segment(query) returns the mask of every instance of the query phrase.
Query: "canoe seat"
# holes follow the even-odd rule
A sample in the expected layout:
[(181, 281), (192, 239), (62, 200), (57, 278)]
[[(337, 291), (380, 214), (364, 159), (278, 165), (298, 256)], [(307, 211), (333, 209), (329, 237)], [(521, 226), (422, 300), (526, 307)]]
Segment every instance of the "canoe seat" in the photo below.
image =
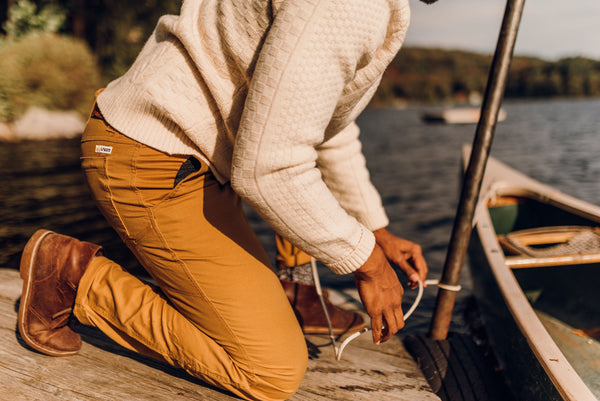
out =
[(600, 262), (600, 227), (574, 226), (555, 226), (553, 227), (543, 227), (512, 232), (508, 234), (498, 236), (498, 240), (506, 255), (507, 264), (511, 267), (528, 267)]

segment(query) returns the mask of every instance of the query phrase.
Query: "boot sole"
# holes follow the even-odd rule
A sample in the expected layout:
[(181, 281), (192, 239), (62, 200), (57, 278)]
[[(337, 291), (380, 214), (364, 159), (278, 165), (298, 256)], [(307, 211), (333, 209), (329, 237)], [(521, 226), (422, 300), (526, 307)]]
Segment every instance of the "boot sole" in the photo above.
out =
[(76, 354), (79, 351), (59, 351), (38, 343), (30, 336), (28, 332), (26, 316), (30, 302), (30, 296), (33, 284), (31, 279), (34, 266), (34, 262), (41, 241), (49, 234), (53, 234), (52, 231), (40, 229), (36, 231), (27, 243), (22, 253), (20, 265), (20, 274), (23, 281), (23, 286), (21, 299), (19, 308), (18, 321), (18, 328), (22, 338), (29, 346), (38, 351), (47, 355), (54, 356), (68, 356)]

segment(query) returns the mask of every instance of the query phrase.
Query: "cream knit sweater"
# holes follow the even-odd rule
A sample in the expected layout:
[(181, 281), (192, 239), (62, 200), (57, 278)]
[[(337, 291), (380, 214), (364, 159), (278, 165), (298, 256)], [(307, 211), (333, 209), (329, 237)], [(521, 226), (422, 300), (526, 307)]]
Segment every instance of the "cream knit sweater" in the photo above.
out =
[(163, 16), (129, 72), (108, 85), (98, 98), (99, 108), (109, 123), (126, 136), (170, 154), (195, 155), (208, 164), (220, 183), (230, 182), (235, 191), (246, 201), (279, 233), (338, 273), (349, 273), (359, 268), (372, 252), (375, 242), (372, 231), (389, 224), (379, 195), (371, 183), (358, 138), (359, 131), (354, 120), (371, 98), (385, 69), (400, 48), (409, 22), (408, 0), (185, 0), (179, 16)]

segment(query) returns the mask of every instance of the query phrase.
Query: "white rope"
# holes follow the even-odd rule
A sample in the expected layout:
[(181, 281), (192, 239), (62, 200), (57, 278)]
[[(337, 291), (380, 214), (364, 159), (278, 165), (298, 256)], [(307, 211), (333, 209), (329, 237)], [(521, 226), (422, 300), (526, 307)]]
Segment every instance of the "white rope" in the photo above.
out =
[(334, 352), (337, 356), (338, 350), (337, 345), (333, 331), (331, 320), (327, 309), (323, 295), (317, 268), (316, 260), (312, 256), (310, 261), (312, 270), (313, 279), (315, 286), (316, 291), (321, 303), (322, 308), (326, 318), (329, 333), (333, 348), (334, 348)]
[[(344, 349), (349, 343), (364, 333), (371, 331), (371, 328), (365, 328), (352, 334), (343, 341), (338, 348), (333, 331), (331, 320), (329, 315), (323, 295), (318, 272), (316, 260), (311, 257), (311, 263), (312, 273), (316, 291), (321, 303), (327, 322), (330, 337), (334, 353), (336, 360), (340, 360)], [(411, 306), (404, 315), (404, 322), (411, 316), (418, 306), (423, 296), (424, 288), (423, 282), (419, 279), (418, 284), (418, 292)], [(453, 286), (439, 283), (439, 280), (431, 279), (425, 281), (425, 285), (436, 285), (440, 288), (451, 291), (459, 291), (463, 288), (459, 285)]]
[(437, 283), (437, 286), (442, 289), (455, 292), (458, 292), (462, 290), (462, 286), (460, 285), (450, 285), (441, 283)]
[[(354, 333), (344, 340), (339, 348), (340, 349), (334, 348), (335, 352), (336, 360), (340, 360), (344, 349), (349, 343), (361, 335), (372, 330), (368, 328), (361, 329), (361, 331)], [(424, 290), (423, 282), (420, 279), (418, 282), (418, 292), (416, 297), (411, 306), (404, 315), (404, 322), (408, 319), (416, 309), (420, 302), (422, 298)], [(438, 284), (438, 280), (427, 280), (424, 282), (428, 285), (433, 285)]]

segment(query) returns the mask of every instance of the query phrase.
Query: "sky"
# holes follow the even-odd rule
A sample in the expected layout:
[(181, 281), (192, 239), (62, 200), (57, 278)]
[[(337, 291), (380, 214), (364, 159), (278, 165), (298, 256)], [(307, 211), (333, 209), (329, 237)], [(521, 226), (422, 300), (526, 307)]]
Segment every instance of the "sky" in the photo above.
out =
[[(526, 0), (515, 47), (515, 54), (539, 57), (548, 60), (556, 60), (563, 57), (582, 56), (600, 60), (600, 0)], [(411, 22), (404, 45), (467, 50), (490, 54), (494, 52), (506, 4), (505, 0), (441, 0), (431, 5), (427, 5), (417, 0), (410, 0), (411, 8)]]

